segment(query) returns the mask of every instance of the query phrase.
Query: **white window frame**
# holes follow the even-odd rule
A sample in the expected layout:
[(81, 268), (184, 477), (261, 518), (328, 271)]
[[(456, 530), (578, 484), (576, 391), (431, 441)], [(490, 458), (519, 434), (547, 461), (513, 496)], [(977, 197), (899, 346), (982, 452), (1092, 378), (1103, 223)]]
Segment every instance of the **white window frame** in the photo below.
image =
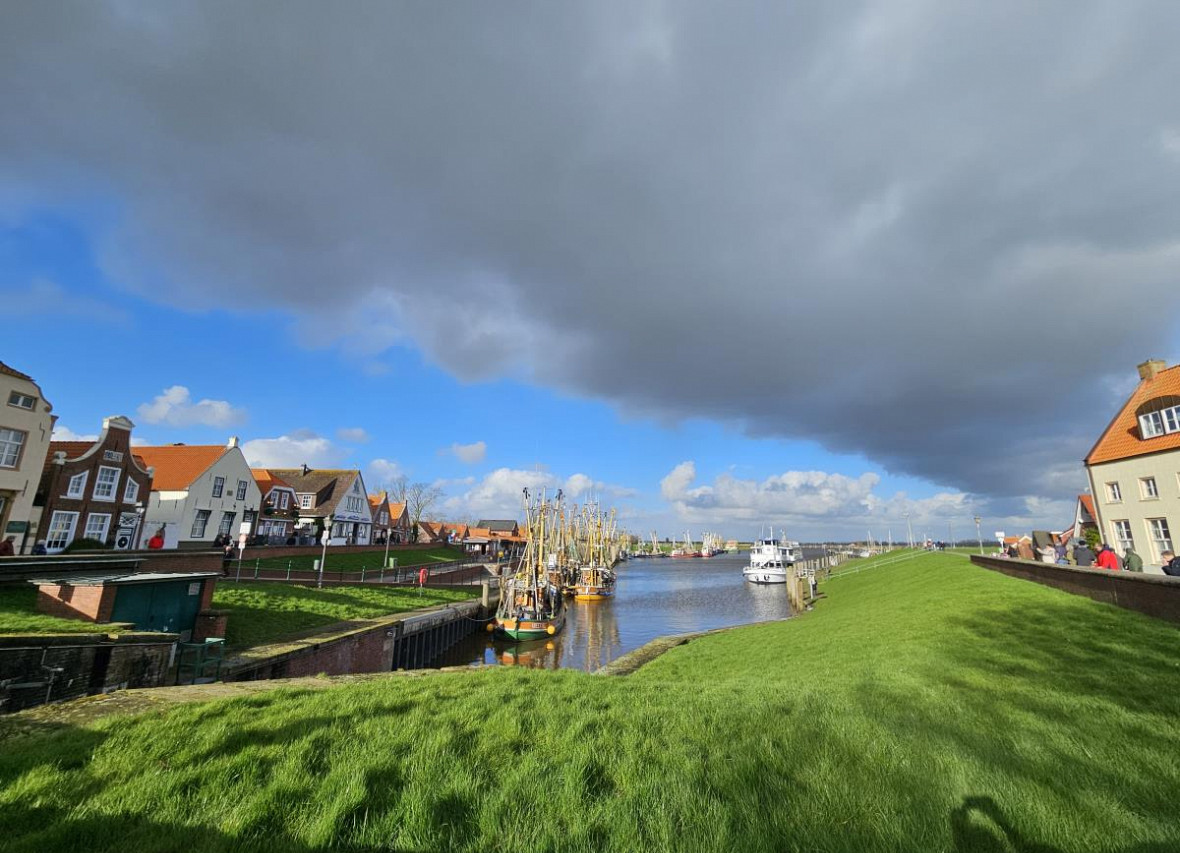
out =
[(1162, 551), (1175, 551), (1168, 523), (1166, 518), (1150, 518), (1145, 520), (1149, 540), (1155, 549), (1155, 560), (1161, 560)]
[(226, 478), (221, 476), (216, 476), (213, 481), (212, 492), (212, 498), (219, 498), (223, 497)]
[(236, 499), (239, 500), (243, 500), (246, 498), (247, 488), (247, 482), (244, 480), (237, 480)]
[(279, 508), (286, 511), (289, 507), (290, 494), (285, 491), (278, 492), (278, 499), (280, 502)]
[(199, 509), (196, 512), (190, 534), (190, 539), (203, 539), (206, 535), (208, 524), (211, 517), (211, 510)]
[(1152, 438), (1164, 434), (1164, 425), (1162, 413), (1159, 410), (1154, 412), (1149, 412), (1139, 416), (1139, 422), (1142, 439)]
[(6, 468), (15, 469), (19, 468), (23, 455), (23, 450), (27, 441), (27, 432), (7, 427), (0, 427), (0, 468)]
[[(37, 398), (15, 390), (10, 393), (8, 401), (9, 405), (23, 410), (34, 411), (36, 406)], [(27, 406), (23, 403), (27, 401)]]
[(221, 519), (219, 523), (218, 530), (218, 535), (231, 535), (233, 531), (233, 526), (237, 516), (236, 512), (228, 511), (223, 511)]
[(1133, 535), (1130, 521), (1125, 519), (1111, 521), (1113, 536), (1114, 540), (1118, 543), (1120, 549), (1124, 554), (1128, 547), (1134, 547)]
[(56, 510), (53, 514), (46, 530), (45, 542), (47, 553), (58, 553), (70, 544), (73, 540), (79, 513), (75, 511), (66, 511)]
[[(110, 525), (111, 517), (111, 513), (90, 513), (87, 517), (86, 523), (83, 534), (83, 538), (88, 538), (97, 540), (105, 543)], [(96, 520), (101, 520), (101, 527), (94, 527)]]
[(67, 490), (64, 497), (74, 499), (80, 499), (84, 498), (85, 492), (85, 488), (88, 478), (89, 471), (84, 471), (71, 476), (67, 486)]
[(1121, 503), (1122, 501), (1121, 489), (1117, 481), (1106, 482), (1106, 484), (1108, 503)]
[(1160, 498), (1158, 485), (1154, 477), (1148, 476), (1139, 479), (1141, 494), (1142, 500), (1155, 500)]
[(305, 509), (311, 509), (313, 506), (314, 495), (309, 493), (306, 493), (298, 495), (298, 503), (300, 508)]
[[(92, 500), (108, 502), (114, 502), (120, 477), (122, 472), (119, 468), (107, 466), (100, 466), (97, 471), (96, 477), (92, 494)], [(114, 472), (114, 480), (110, 484), (110, 490), (109, 494), (104, 494), (100, 493), (100, 487), (106, 485), (103, 480), (103, 476), (104, 472)]]
[(133, 503), (138, 500), (139, 484), (129, 475), (126, 482), (123, 500), (124, 503)]

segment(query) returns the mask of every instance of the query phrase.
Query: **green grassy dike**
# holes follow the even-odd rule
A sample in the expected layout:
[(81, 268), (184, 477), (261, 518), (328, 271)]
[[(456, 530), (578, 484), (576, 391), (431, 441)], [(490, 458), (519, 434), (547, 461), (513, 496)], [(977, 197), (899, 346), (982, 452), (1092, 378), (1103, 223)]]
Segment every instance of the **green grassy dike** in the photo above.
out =
[(815, 611), (797, 620), (717, 634), (677, 647), (630, 676), (618, 678), (508, 668), (379, 681), (317, 691), (280, 691), (0, 740), (0, 849), (16, 851), (445, 850), (486, 851), (972, 851), (1158, 853), (1180, 849), (1175, 797), (1180, 783), (1180, 631), (1170, 625), (970, 566), (961, 555), (936, 554), (831, 579)]

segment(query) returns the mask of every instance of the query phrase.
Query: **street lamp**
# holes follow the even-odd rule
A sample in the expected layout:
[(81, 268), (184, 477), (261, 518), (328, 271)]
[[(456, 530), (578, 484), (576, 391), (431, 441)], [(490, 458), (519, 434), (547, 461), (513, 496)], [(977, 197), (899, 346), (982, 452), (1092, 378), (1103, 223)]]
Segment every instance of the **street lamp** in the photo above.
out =
[(317, 580), (317, 588), (322, 588), (323, 579), (325, 568), (327, 546), (332, 534), (332, 529), (335, 523), (334, 516), (327, 516), (324, 532), (322, 538), (322, 551)]
[(983, 555), (983, 551), (981, 535), (980, 528), (981, 520), (980, 516), (977, 515), (973, 517), (977, 528), (977, 538), (979, 546), (979, 551), (980, 555)]

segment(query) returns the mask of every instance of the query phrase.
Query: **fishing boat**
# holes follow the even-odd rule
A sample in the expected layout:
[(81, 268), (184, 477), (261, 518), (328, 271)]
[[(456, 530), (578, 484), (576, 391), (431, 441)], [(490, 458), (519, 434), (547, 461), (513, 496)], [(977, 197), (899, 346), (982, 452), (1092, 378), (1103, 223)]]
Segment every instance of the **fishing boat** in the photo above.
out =
[(686, 531), (684, 542), (673, 549), (670, 555), (673, 558), (681, 559), (686, 558), (697, 558), (701, 556), (700, 552), (696, 548), (692, 540), (690, 531)]
[(524, 500), (526, 543), (523, 556), (514, 574), (504, 579), (493, 627), (498, 636), (519, 640), (539, 639), (557, 634), (565, 624), (565, 612), (560, 585), (554, 583), (550, 573), (556, 566), (556, 561), (551, 565), (548, 552), (551, 538), (558, 514), (542, 492), (538, 501), (530, 500), (529, 491), (524, 489)]
[(615, 589), (615, 574), (611, 566), (613, 562), (611, 543), (614, 539), (615, 514), (613, 509), (608, 519), (604, 520), (601, 511), (596, 505), (584, 510), (586, 537), (586, 562), (580, 567), (575, 587), (575, 598), (579, 600), (599, 600), (613, 597)]

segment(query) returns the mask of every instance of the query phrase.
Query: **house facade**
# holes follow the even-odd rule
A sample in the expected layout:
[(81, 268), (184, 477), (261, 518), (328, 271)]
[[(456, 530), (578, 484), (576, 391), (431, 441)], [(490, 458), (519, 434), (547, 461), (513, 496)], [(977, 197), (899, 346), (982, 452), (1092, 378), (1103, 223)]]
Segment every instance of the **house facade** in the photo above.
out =
[(407, 502), (401, 502), (389, 501), (390, 521), (390, 531), (391, 541), (396, 544), (410, 542), (412, 538), (411, 532), (413, 527), (410, 520)]
[(294, 535), (298, 519), (298, 509), (296, 492), (292, 486), (265, 469), (251, 469), (262, 499), (261, 512), (254, 532), (255, 540), (267, 544), (285, 544)]
[(1085, 459), (1097, 524), (1104, 540), (1120, 553), (1132, 545), (1143, 559), (1147, 570), (1159, 571), (1162, 551), (1175, 551), (1180, 530), (1180, 366), (1167, 367), (1164, 361), (1152, 360), (1139, 365), (1140, 382)]
[(76, 539), (84, 538), (99, 541), (118, 550), (127, 550), (135, 547), (145, 505), (152, 490), (153, 472), (133, 451), (130, 441), (134, 424), (122, 415), (104, 419), (101, 435), (94, 441), (51, 441), (37, 492), (36, 502), (42, 510), (38, 541), (43, 543), (48, 553), (58, 553)]
[(390, 533), (390, 503), (386, 492), (382, 491), (379, 495), (368, 495), (371, 516), (373, 521), (372, 540), (374, 544), (384, 544), (389, 541)]
[(224, 534), (238, 540), (242, 523), (249, 524), (248, 531), (252, 533), (256, 524), (261, 502), (260, 490), (235, 436), (224, 446), (199, 446), (175, 445), (136, 448), (136, 452), (154, 472), (153, 485), (147, 505), (140, 541), (144, 544), (158, 531), (163, 531), (168, 547), (191, 548), (213, 548), (216, 539)]
[(334, 469), (318, 470), (304, 466), (299, 469), (266, 469), (269, 473), (290, 485), (296, 493), (298, 518), (297, 524), (303, 535), (319, 536), (322, 530), (330, 528), (330, 542), (334, 545), (355, 544), (362, 545), (371, 544), (373, 520), (367, 492), (360, 471)]
[(0, 362), (0, 542), (12, 536), (15, 553), (28, 553), (39, 535), (40, 508), (33, 506), (47, 454), (56, 417), (52, 413), (52, 407), (31, 377)]

